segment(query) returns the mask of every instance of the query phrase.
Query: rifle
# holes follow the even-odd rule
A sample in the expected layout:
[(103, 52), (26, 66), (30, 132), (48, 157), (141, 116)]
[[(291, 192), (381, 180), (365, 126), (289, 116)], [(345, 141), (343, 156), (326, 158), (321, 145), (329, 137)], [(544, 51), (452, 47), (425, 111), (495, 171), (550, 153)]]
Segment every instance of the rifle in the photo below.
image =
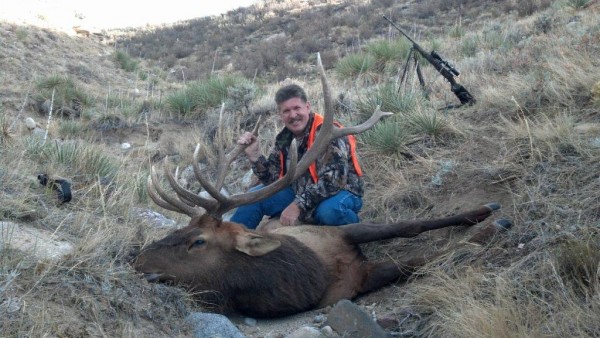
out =
[[(416, 51), (420, 54), (451, 84), (451, 90), (458, 98), (462, 104), (467, 104), (471, 105), (476, 102), (475, 98), (469, 93), (467, 89), (455, 81), (454, 77), (460, 74), (450, 63), (446, 61), (435, 51), (427, 52), (400, 28), (384, 15), (383, 18), (386, 20), (412, 43), (412, 50)], [(422, 86), (423, 82), (421, 82)]]

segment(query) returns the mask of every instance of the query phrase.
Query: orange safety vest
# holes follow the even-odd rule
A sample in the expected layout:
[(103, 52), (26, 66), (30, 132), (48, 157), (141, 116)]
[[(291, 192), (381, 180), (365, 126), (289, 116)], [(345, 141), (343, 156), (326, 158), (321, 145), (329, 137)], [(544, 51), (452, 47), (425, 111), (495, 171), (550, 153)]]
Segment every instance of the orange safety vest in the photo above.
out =
[[(363, 176), (362, 170), (359, 164), (356, 153), (356, 140), (354, 135), (347, 135), (350, 147), (350, 156), (355, 170), (358, 176)], [(307, 152), (313, 144), (316, 136), (316, 131), (320, 125), (322, 125), (324, 119), (322, 115), (315, 113), (312, 126), (309, 135), (307, 145)], [(314, 183), (318, 183), (318, 177), (317, 173), (316, 162), (313, 162), (309, 167), (309, 171)], [(280, 177), (284, 177), (285, 157), (283, 151), (280, 151)], [(343, 127), (337, 122), (333, 122), (338, 127)]]

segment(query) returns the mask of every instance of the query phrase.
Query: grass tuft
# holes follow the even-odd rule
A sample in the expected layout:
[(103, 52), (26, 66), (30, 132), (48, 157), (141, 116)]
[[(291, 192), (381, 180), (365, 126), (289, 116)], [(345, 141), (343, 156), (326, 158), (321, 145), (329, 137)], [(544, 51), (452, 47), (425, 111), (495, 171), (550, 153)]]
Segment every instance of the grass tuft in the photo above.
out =
[(376, 60), (371, 54), (365, 53), (359, 53), (355, 54), (351, 54), (338, 61), (335, 67), (336, 73), (341, 80), (358, 81), (366, 83), (371, 83), (376, 80)]
[(376, 124), (372, 129), (360, 135), (359, 138), (370, 150), (381, 155), (387, 156), (392, 155), (399, 155), (405, 148), (405, 144), (410, 139), (411, 134), (406, 125), (403, 125), (398, 118), (390, 118)]

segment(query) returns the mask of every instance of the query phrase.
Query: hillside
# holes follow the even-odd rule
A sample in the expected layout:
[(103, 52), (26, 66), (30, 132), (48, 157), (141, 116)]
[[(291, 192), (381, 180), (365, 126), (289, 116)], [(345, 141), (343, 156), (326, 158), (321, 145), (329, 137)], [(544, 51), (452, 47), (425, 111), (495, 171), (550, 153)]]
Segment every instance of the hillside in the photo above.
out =
[[(260, 134), (270, 140), (278, 128), (272, 96), (281, 83), (292, 81), (304, 85), (316, 110), (322, 110), (322, 90), (316, 79), (315, 54), (321, 52), (336, 99), (336, 117), (347, 125), (358, 124), (378, 105), (395, 114), (359, 138), (359, 154), (367, 176), (362, 220), (380, 223), (445, 216), (493, 201), (503, 206), (493, 217), (511, 219), (514, 227), (483, 246), (463, 243), (480, 226), (435, 231), (412, 238), (373, 243), (362, 247), (368, 258), (401, 260), (438, 250), (447, 251), (405, 283), (398, 283), (354, 300), (375, 318), (386, 321), (385, 330), (394, 336), (475, 337), (569, 336), (596, 337), (600, 335), (600, 104), (600, 6), (597, 1), (448, 1), (291, 1), (264, 1), (254, 6), (174, 25), (103, 32), (103, 40), (54, 28), (14, 22), (0, 18), (0, 336), (193, 336), (193, 330), (184, 320), (191, 313), (206, 310), (209, 306), (194, 301), (193, 294), (174, 286), (146, 283), (129, 265), (142, 246), (187, 223), (187, 217), (157, 207), (148, 198), (145, 186), (151, 164), (159, 168), (166, 157), (185, 172), (197, 143), (202, 147), (201, 163), (211, 171), (216, 161), (215, 137), (220, 103), (226, 101), (226, 138), (230, 144), (261, 115), (267, 117)], [(448, 109), (458, 103), (447, 83), (431, 66), (421, 66), (427, 87), (427, 100), (421, 89), (411, 60), (407, 82), (400, 83), (409, 45), (381, 16), (391, 17), (428, 50), (435, 49), (461, 71), (458, 80), (478, 99), (474, 105)], [(318, 317), (331, 309), (320, 309), (287, 318), (254, 321), (234, 316), (230, 318), (247, 337), (284, 337), (302, 326), (323, 326)], [(41, 187), (36, 177), (42, 173), (64, 176), (72, 182), (73, 200), (62, 205), (55, 191)], [(243, 157), (234, 163), (226, 185), (231, 193), (243, 191), (249, 183), (242, 178), (249, 168)], [(16, 226), (41, 237), (31, 250), (19, 250)], [(38, 255), (51, 240), (70, 248), (69, 253), (48, 258)], [(38, 122), (32, 132), (25, 125), (26, 117)], [(188, 188), (197, 190), (197, 183), (186, 181)]]

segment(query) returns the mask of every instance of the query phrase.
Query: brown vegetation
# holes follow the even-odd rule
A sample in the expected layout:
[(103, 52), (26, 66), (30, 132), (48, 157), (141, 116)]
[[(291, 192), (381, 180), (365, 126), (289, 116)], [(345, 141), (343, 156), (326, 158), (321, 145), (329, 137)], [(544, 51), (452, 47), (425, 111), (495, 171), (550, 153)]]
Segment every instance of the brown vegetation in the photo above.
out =
[[(132, 269), (129, 262), (143, 244), (164, 236), (169, 229), (151, 226), (159, 217), (142, 218), (151, 208), (144, 188), (150, 165), (168, 155), (173, 164), (188, 164), (195, 145), (201, 142), (200, 163), (209, 168), (217, 159), (212, 130), (219, 109), (199, 100), (188, 115), (167, 108), (167, 98), (214, 73), (244, 73), (255, 87), (254, 98), (224, 117), (230, 141), (259, 115), (266, 115), (265, 140), (278, 129), (271, 115), (274, 81), (290, 78), (306, 87), (315, 107), (323, 103), (310, 66), (314, 51), (322, 48), (326, 68), (337, 66), (346, 55), (361, 53), (372, 38), (393, 41), (397, 38), (380, 15), (391, 17), (429, 50), (433, 46), (461, 71), (460, 81), (479, 101), (474, 106), (444, 111), (438, 109), (456, 101), (446, 84), (431, 67), (423, 67), (430, 101), (423, 100), (420, 89), (409, 81), (395, 98), (415, 99), (395, 112), (398, 118), (386, 120), (388, 126), (360, 139), (360, 155), (368, 178), (362, 220), (384, 223), (405, 219), (443, 217), (464, 206), (494, 200), (503, 204), (502, 216), (515, 220), (513, 229), (486, 246), (454, 250), (416, 272), (420, 278), (386, 288), (356, 300), (377, 315), (396, 316), (399, 325), (391, 330), (417, 336), (600, 336), (599, 256), (600, 188), (598, 164), (600, 160), (598, 84), (600, 43), (598, 3), (593, 1), (407, 1), (339, 1), (269, 1), (219, 17), (194, 20), (173, 26), (126, 32), (130, 37), (110, 46), (31, 26), (0, 21), (0, 50), (2, 102), (0, 109), (0, 219), (46, 230), (75, 245), (72, 254), (57, 261), (43, 261), (11, 247), (9, 234), (2, 233), (0, 252), (0, 330), (3, 336), (187, 336), (182, 319), (188, 312), (204, 309), (190, 294), (176, 287), (145, 283)], [(340, 94), (339, 117), (347, 126), (357, 124), (374, 94), (399, 93), (387, 80), (394, 84), (403, 63), (374, 70), (367, 80), (340, 77), (331, 85), (336, 98)], [(363, 252), (371, 258), (406, 258), (432, 248), (445, 249), (449, 241), (467, 238), (472, 230), (446, 229), (419, 237), (363, 246)], [(61, 205), (34, 180), (38, 173), (56, 174), (72, 180), (73, 200)], [(37, 98), (52, 101), (53, 88), (58, 105), (78, 112), (49, 120), (36, 111)], [(32, 116), (51, 137), (45, 145), (29, 137), (22, 120)], [(234, 177), (242, 177), (248, 168), (242, 163), (233, 162)], [(233, 191), (244, 190), (244, 183), (237, 179), (225, 184)], [(249, 337), (267, 334), (259, 329), (247, 329)], [(178, 215), (166, 212), (167, 217), (182, 223)], [(187, 104), (184, 95), (171, 103)]]

